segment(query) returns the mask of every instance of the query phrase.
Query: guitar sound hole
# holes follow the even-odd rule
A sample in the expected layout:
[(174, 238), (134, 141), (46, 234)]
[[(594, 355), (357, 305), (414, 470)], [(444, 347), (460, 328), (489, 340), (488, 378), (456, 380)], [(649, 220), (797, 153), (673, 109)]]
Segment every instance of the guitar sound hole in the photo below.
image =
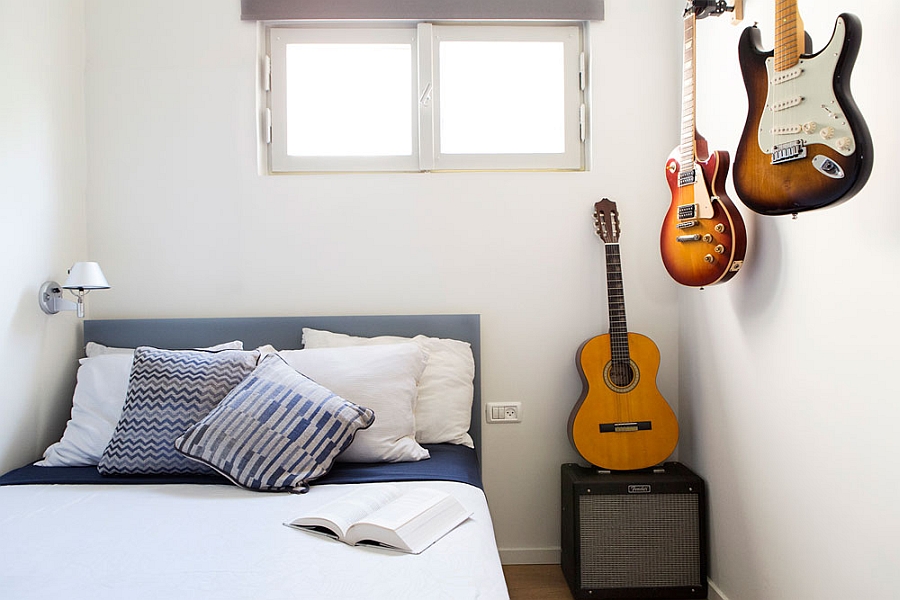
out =
[(631, 363), (612, 363), (609, 373), (609, 377), (613, 384), (619, 387), (626, 387), (634, 380), (634, 373), (630, 364)]

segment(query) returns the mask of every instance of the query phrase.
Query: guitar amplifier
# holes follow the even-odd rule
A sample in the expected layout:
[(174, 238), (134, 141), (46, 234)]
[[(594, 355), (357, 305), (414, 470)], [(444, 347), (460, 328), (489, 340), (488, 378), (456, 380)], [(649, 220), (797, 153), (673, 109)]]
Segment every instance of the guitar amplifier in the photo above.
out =
[(561, 564), (564, 575), (575, 599), (601, 598), (608, 599), (700, 599), (707, 598), (708, 546), (706, 524), (706, 494), (704, 481), (681, 463), (669, 462), (657, 468), (635, 471), (604, 471), (572, 464), (563, 464), (561, 470)]

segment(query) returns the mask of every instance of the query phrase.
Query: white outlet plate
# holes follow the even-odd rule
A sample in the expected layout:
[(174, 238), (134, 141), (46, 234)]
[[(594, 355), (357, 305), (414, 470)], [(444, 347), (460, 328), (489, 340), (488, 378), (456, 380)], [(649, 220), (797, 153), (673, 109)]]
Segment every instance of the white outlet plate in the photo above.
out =
[(485, 407), (486, 419), (488, 423), (516, 423), (521, 422), (521, 402), (507, 402), (505, 403), (487, 403)]

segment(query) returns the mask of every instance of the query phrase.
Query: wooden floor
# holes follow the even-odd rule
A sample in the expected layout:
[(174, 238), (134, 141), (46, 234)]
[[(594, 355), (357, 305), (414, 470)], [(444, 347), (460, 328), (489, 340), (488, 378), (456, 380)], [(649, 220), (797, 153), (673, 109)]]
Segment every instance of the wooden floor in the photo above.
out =
[(503, 568), (511, 600), (569, 600), (573, 599), (559, 565), (504, 565)]
[[(573, 600), (573, 597), (563, 576), (560, 565), (504, 565), (503, 569), (507, 584), (510, 600)], [(710, 590), (711, 597), (718, 598), (722, 597), (714, 594)]]

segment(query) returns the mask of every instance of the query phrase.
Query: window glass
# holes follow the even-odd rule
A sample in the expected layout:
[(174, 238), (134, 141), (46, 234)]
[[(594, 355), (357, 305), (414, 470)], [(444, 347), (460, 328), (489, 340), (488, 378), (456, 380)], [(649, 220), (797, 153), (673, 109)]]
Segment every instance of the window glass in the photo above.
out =
[(440, 152), (447, 154), (500, 154), (561, 153), (565, 151), (564, 48), (561, 42), (448, 41), (440, 43)]
[(286, 123), (287, 153), (291, 156), (407, 156), (412, 154), (412, 136), (410, 114), (413, 109), (412, 103), (411, 46), (406, 44), (326, 44), (310, 43), (286, 45)]

